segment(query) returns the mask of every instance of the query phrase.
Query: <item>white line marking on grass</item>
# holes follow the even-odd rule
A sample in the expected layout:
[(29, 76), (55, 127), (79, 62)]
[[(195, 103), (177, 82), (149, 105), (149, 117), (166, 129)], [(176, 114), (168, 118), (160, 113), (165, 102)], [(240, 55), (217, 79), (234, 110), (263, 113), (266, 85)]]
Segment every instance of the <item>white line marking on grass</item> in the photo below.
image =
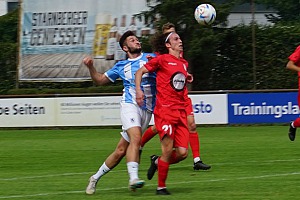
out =
[[(203, 182), (219, 182), (226, 181), (239, 180), (256, 179), (260, 179), (274, 177), (279, 177), (295, 175), (300, 175), (300, 172), (295, 172), (291, 173), (277, 174), (264, 175), (260, 176), (244, 177), (239, 177), (231, 179), (218, 179), (191, 181), (187, 181), (172, 183), (168, 183), (169, 185), (186, 184), (196, 183)], [(68, 194), (73, 194), (80, 193), (84, 194), (86, 192), (84, 191), (67, 191), (65, 192), (49, 193), (45, 193), (26, 195), (18, 195), (4, 196), (0, 196), (0, 199), (4, 199), (23, 198), (28, 197), (47, 196), (59, 195)], [(112, 188), (102, 189), (98, 189), (98, 191), (109, 191), (114, 190), (125, 189), (128, 187), (119, 187), (117, 188)], [(148, 184), (144, 186), (153, 186), (157, 184), (155, 184)]]
[(21, 177), (5, 178), (1, 178), (0, 181), (12, 181), (17, 180), (28, 179), (43, 178), (52, 177), (67, 176), (79, 175), (88, 174), (92, 172), (82, 172), (80, 173), (67, 173), (59, 174), (45, 175), (35, 176)]
[(257, 179), (269, 178), (274, 177), (279, 177), (295, 175), (300, 175), (300, 172), (291, 172), (293, 173), (276, 174), (264, 175), (260, 176), (244, 177), (239, 177), (231, 179), (215, 179), (199, 181), (188, 181), (172, 183), (167, 183), (171, 185), (184, 184), (196, 183), (203, 182), (218, 182), (225, 181), (240, 180)]
[[(0, 178), (0, 181), (12, 181), (26, 179), (45, 178), (50, 177), (69, 176), (80, 175), (89, 174), (93, 174), (96, 172), (82, 172), (78, 173), (68, 173), (58, 174), (46, 175), (34, 176), (22, 177), (4, 178)], [(284, 162), (289, 162), (300, 161), (300, 159), (290, 159), (288, 160), (278, 160), (260, 161), (256, 161), (250, 160), (251, 161), (246, 161), (243, 163), (265, 163)], [(192, 165), (175, 165), (177, 166), (173, 166), (171, 167), (175, 169), (189, 167)], [(214, 163), (213, 166), (218, 165), (222, 165), (237, 164), (235, 163), (230, 163), (226, 162), (228, 163)], [(119, 173), (117, 172), (128, 171), (126, 170), (121, 170), (113, 171), (113, 170), (108, 173)], [(238, 164), (243, 164), (241, 163), (240, 163)], [(144, 171), (142, 170), (141, 170), (139, 171)]]

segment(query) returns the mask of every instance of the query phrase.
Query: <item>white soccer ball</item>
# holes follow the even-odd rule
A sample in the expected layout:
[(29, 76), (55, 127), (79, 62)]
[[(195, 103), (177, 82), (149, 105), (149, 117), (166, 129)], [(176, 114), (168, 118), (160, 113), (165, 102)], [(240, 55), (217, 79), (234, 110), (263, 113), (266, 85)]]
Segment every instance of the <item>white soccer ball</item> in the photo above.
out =
[(216, 11), (214, 7), (212, 5), (208, 4), (201, 4), (195, 9), (194, 16), (197, 22), (201, 25), (210, 25), (215, 21), (216, 17)]

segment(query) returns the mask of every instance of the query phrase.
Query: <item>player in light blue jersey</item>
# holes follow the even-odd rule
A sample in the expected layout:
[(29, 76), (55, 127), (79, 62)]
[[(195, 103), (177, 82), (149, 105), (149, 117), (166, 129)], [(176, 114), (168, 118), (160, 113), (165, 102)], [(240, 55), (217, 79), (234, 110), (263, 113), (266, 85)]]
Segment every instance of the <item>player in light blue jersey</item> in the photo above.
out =
[[(90, 177), (88, 185), (86, 189), (86, 194), (94, 194), (96, 190), (96, 186), (100, 178), (107, 173), (117, 165), (126, 154), (127, 168), (129, 176), (129, 189), (133, 191), (144, 186), (144, 180), (139, 179), (138, 175), (139, 159), (139, 150), (142, 133), (148, 126), (150, 121), (155, 104), (156, 86), (155, 73), (149, 73), (142, 77), (142, 81), (141, 88), (145, 95), (144, 105), (141, 107), (136, 103), (135, 84), (135, 72), (147, 62), (148, 53), (142, 53), (141, 44), (133, 32), (127, 31), (121, 36), (119, 43), (123, 50), (126, 52), (128, 59), (117, 62), (112, 68), (104, 73), (98, 73), (93, 65), (93, 60), (89, 57), (84, 58), (83, 62), (89, 70), (92, 80), (98, 85), (103, 85), (111, 82), (115, 82), (118, 78), (122, 79), (124, 87), (123, 92), (122, 99), (120, 103), (120, 111), (123, 131), (121, 133), (122, 136), (114, 152), (108, 156), (97, 172)], [(155, 56), (154, 54), (150, 54), (151, 56)]]
[[(122, 103), (129, 103), (136, 104), (135, 93), (135, 72), (148, 61), (147, 56), (155, 54), (144, 53), (140, 53), (142, 54), (135, 58), (129, 58), (126, 60), (120, 61), (115, 64), (113, 68), (104, 73), (107, 78), (112, 82), (115, 82), (119, 78), (121, 78), (124, 86), (122, 98)], [(155, 73), (150, 73), (143, 77), (142, 82), (142, 90), (148, 94), (148, 98), (146, 98), (142, 109), (146, 110), (153, 111), (155, 103), (155, 98), (154, 98), (156, 91), (156, 77)]]

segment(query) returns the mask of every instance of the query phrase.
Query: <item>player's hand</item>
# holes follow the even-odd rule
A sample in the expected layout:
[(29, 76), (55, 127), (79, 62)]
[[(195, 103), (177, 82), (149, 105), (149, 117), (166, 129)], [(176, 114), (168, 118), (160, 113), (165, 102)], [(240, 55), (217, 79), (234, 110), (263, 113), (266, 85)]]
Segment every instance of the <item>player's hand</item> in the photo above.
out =
[(144, 104), (144, 100), (143, 102), (144, 98), (144, 94), (142, 90), (141, 89), (137, 89), (136, 92), (136, 101), (139, 106), (142, 106)]
[(187, 73), (187, 81), (188, 83), (192, 83), (193, 81), (193, 75), (189, 73)]
[(146, 56), (146, 57), (148, 60), (149, 61), (154, 58), (153, 56), (149, 55)]
[(93, 65), (93, 59), (89, 56), (88, 56), (83, 59), (83, 63), (88, 67), (92, 67)]

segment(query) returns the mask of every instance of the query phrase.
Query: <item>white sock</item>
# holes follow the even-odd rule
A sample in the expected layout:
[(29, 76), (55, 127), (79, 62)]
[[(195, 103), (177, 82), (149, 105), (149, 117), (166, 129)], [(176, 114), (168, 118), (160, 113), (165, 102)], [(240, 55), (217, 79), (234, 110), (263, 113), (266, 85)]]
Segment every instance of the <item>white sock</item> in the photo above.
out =
[(194, 157), (194, 163), (195, 163), (201, 160), (200, 157), (196, 157), (195, 159)]
[(110, 171), (112, 169), (110, 169), (106, 166), (105, 161), (99, 169), (97, 173), (93, 175), (93, 179), (94, 178), (98, 180), (99, 179), (104, 175)]
[(138, 170), (139, 164), (136, 162), (127, 162), (127, 167), (130, 180), (131, 181), (135, 180), (133, 179), (138, 179)]
[(291, 125), (294, 129), (295, 128), (294, 123), (293, 121), (291, 124)]

